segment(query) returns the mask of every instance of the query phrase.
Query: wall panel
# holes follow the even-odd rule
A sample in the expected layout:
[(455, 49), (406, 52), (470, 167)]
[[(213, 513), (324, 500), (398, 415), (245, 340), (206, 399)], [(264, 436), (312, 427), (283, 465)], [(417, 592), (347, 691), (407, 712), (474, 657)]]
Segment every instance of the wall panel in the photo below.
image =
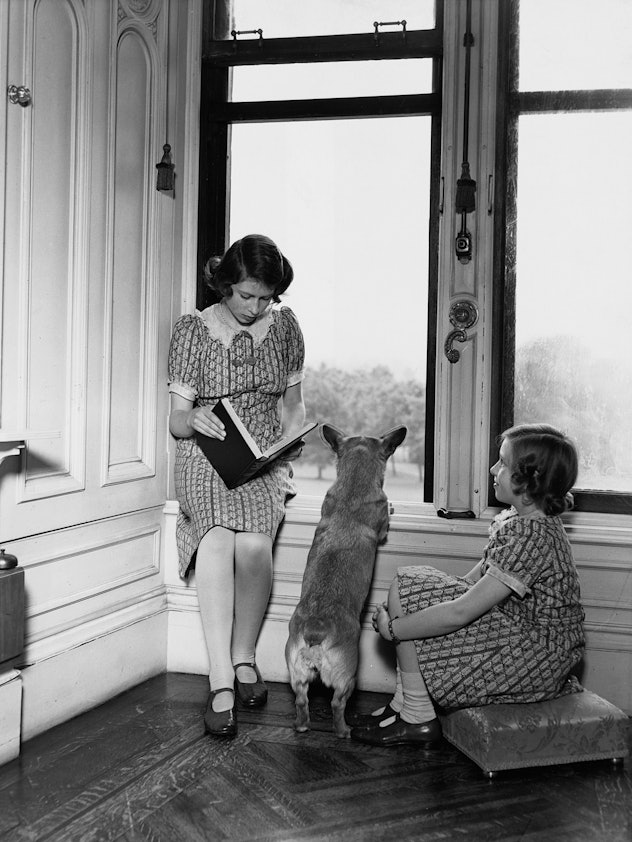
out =
[(155, 363), (156, 347), (147, 343), (148, 338), (155, 338), (155, 267), (150, 248), (153, 225), (151, 216), (154, 181), (151, 138), (156, 134), (155, 109), (155, 62), (151, 56), (151, 43), (140, 28), (131, 25), (123, 28), (117, 46), (115, 68), (116, 101), (112, 117), (112, 181), (111, 260), (109, 332), (106, 336), (107, 353), (110, 363), (104, 396), (108, 411), (107, 480), (152, 473), (154, 460), (150, 458), (151, 465), (142, 464), (149, 451), (143, 447), (144, 435), (155, 408), (155, 399), (146, 407), (147, 389), (145, 364), (148, 354)]
[[(166, 118), (165, 85), (171, 4), (166, 0), (122, 4), (115, 0), (60, 0), (53, 2), (10, 0), (6, 31), (8, 49), (4, 80), (28, 86), (32, 98), (28, 106), (6, 105), (6, 174), (2, 330), (2, 383), (0, 428), (34, 432), (20, 458), (8, 460), (0, 469), (0, 538), (3, 542), (164, 503), (167, 480), (167, 399), (165, 367), (171, 324), (171, 266), (168, 248), (173, 236), (173, 216), (165, 204), (175, 201), (156, 192), (156, 163), (161, 157)], [(180, 4), (175, 6), (175, 39)]]

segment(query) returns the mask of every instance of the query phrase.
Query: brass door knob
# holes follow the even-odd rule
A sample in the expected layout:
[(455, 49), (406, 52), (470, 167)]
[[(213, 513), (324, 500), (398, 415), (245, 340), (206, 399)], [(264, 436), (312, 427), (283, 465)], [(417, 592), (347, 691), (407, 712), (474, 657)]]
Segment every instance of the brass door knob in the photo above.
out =
[(7, 89), (8, 100), (12, 103), (21, 105), (22, 107), (26, 107), (32, 103), (31, 91), (26, 86), (17, 86), (12, 84)]

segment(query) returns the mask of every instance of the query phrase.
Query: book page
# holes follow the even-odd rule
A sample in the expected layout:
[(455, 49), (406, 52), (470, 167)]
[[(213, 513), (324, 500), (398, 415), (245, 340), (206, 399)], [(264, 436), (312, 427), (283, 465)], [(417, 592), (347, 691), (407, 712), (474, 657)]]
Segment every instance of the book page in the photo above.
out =
[(295, 435), (291, 438), (284, 438), (274, 444), (264, 451), (263, 456), (268, 460), (273, 457), (278, 455), (286, 450), (292, 449), (303, 437), (317, 426), (317, 422), (309, 422)]

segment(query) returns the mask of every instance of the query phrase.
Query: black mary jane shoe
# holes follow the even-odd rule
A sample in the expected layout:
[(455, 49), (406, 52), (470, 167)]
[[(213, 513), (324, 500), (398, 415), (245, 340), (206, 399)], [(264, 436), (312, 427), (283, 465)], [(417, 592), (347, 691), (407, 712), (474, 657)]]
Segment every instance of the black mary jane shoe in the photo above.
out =
[(260, 707), (266, 704), (268, 695), (268, 691), (266, 686), (255, 663), (249, 663), (245, 662), (234, 665), (235, 671), (240, 667), (249, 667), (255, 670), (257, 681), (252, 683), (242, 682), (235, 676), (235, 683), (236, 695), (240, 703), (244, 706), (250, 708), (255, 708)]
[(354, 716), (352, 728), (365, 730), (373, 727), (377, 725), (382, 721), (391, 717), (396, 716), (396, 711), (392, 709), (389, 702), (385, 707), (382, 713), (378, 714), (365, 714)]
[(371, 745), (386, 747), (401, 745), (411, 745), (429, 747), (433, 746), (440, 742), (442, 735), (441, 725), (438, 718), (419, 724), (408, 723), (401, 719), (400, 715), (395, 713), (395, 719), (391, 724), (381, 727), (379, 724), (368, 728), (351, 728), (351, 738), (357, 741)]
[(235, 692), (230, 688), (221, 688), (215, 691), (211, 691), (204, 716), (205, 731), (212, 736), (233, 737), (237, 735), (237, 725), (235, 707), (234, 702), (232, 708), (225, 711), (218, 712), (214, 711), (212, 706), (213, 700), (218, 693), (225, 692)]

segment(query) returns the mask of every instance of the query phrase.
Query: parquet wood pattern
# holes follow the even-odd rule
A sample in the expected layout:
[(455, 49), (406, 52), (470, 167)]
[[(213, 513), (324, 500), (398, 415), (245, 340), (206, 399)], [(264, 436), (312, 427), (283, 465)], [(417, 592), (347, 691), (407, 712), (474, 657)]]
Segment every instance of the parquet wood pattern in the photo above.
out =
[[(169, 842), (267, 842), (273, 840), (324, 842), (394, 842), (450, 840), (592, 842), (632, 842), (632, 777), (628, 762), (622, 771), (602, 762), (507, 772), (490, 783), (475, 765), (447, 743), (432, 751), (409, 747), (377, 749), (333, 736), (327, 689), (313, 687), (309, 697), (314, 730), (301, 736), (293, 731), (294, 701), (290, 686), (271, 683), (268, 706), (260, 711), (238, 711), (239, 735), (235, 740), (216, 740), (204, 735), (202, 717), (209, 687), (204, 676), (166, 674), (147, 681), (102, 706), (23, 744), (20, 758), (0, 767), (0, 840), (47, 840), (63, 842), (113, 840)], [(385, 697), (370, 693), (356, 693), (348, 708), (349, 716), (374, 709)]]

